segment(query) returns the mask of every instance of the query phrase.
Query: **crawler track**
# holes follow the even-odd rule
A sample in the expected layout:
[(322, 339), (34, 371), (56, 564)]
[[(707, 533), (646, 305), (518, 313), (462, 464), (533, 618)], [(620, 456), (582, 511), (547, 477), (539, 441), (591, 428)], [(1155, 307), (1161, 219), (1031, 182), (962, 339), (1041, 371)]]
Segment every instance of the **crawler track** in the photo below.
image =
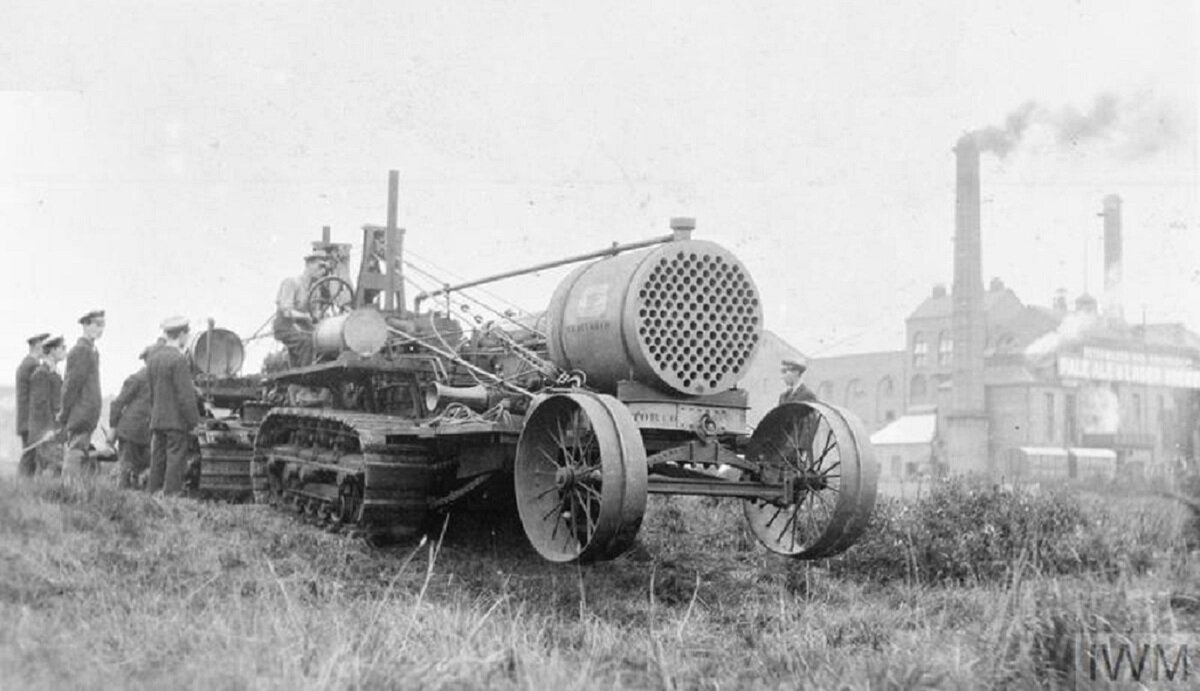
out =
[(199, 462), (191, 480), (192, 489), (202, 497), (237, 502), (252, 499), (254, 486), (252, 478), (255, 426), (227, 420), (208, 420), (198, 436), (199, 446)]
[(429, 509), (429, 499), (436, 475), (443, 469), (436, 461), (431, 430), (418, 424), (407, 423), (392, 416), (302, 408), (274, 409), (262, 422), (254, 447), (254, 494), (278, 506), (292, 509), (331, 530), (347, 530), (370, 539), (387, 539), (413, 534), (423, 528)]

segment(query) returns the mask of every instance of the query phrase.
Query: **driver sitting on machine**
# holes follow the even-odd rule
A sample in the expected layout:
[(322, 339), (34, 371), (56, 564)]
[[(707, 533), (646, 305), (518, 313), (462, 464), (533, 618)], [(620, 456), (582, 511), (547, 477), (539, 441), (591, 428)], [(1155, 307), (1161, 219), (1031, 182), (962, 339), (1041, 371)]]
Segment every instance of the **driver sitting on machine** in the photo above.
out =
[(301, 366), (311, 364), (313, 357), (313, 346), (312, 342), (313, 320), (309, 313), (309, 293), (313, 284), (323, 272), (326, 255), (317, 253), (306, 255), (304, 272), (296, 277), (289, 277), (283, 280), (277, 294), (276, 305), (277, 309), (273, 325), (274, 337), (287, 347), (291, 366)]

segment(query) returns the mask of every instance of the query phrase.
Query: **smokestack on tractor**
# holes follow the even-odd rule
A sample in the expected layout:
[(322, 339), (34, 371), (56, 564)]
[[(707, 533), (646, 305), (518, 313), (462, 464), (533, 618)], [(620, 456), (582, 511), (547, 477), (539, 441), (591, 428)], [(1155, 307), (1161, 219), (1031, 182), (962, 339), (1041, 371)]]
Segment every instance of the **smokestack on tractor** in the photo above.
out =
[(1099, 214), (1103, 217), (1104, 237), (1104, 279), (1103, 313), (1109, 320), (1123, 321), (1123, 309), (1121, 295), (1122, 273), (1122, 233), (1121, 198), (1116, 195), (1108, 195), (1103, 200), (1103, 211)]
[(956, 155), (956, 218), (953, 286), (952, 290), (953, 376), (953, 391), (950, 410), (945, 414), (948, 461), (957, 472), (988, 471), (987, 423), (983, 377), (984, 361), (983, 355), (985, 334), (981, 256), (981, 220), (980, 145), (973, 133), (960, 138), (954, 150)]

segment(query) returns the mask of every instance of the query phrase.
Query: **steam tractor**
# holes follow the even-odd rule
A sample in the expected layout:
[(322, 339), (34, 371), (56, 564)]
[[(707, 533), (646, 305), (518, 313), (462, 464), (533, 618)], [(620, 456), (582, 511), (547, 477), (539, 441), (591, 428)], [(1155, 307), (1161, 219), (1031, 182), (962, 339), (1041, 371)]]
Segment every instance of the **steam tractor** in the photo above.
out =
[[(849, 547), (863, 533), (874, 504), (878, 468), (861, 422), (847, 410), (821, 402), (789, 404), (772, 409), (750, 433), (746, 392), (738, 388), (763, 334), (761, 298), (747, 269), (731, 252), (712, 242), (693, 238), (690, 219), (673, 219), (671, 234), (504, 273), (419, 294), (406, 306), (405, 281), (404, 232), (396, 223), (397, 173), (391, 172), (386, 226), (363, 226), (363, 257), (353, 286), (344, 260), (348, 252), (331, 251), (332, 267), (309, 291), (314, 320), (312, 358), (263, 375), (266, 398), (229, 397), (239, 414), (217, 425), (201, 466), (201, 482), (220, 483), (222, 474), (204, 469), (252, 455), (249, 472), (256, 497), (304, 513), (329, 527), (376, 538), (419, 532), (432, 514), (470, 505), (485, 488), (510, 487), (525, 534), (547, 560), (588, 562), (613, 558), (632, 546), (650, 494), (739, 498), (751, 530), (770, 551), (807, 560), (831, 556)], [(497, 311), (487, 324), (460, 322), (464, 310), (483, 310), (468, 290), (491, 282), (569, 264), (579, 265), (558, 285), (544, 314), (524, 319)]]

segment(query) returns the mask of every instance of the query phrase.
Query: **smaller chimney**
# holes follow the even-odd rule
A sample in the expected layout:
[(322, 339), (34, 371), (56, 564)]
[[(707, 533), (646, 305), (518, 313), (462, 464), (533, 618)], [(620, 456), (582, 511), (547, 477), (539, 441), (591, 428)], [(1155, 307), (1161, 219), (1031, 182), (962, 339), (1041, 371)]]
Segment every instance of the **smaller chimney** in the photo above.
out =
[(1103, 200), (1103, 210), (1099, 215), (1103, 217), (1104, 239), (1104, 291), (1103, 295), (1104, 315), (1110, 319), (1123, 320), (1123, 311), (1121, 294), (1122, 274), (1122, 229), (1121, 198), (1115, 194), (1106, 196)]
[(992, 277), (990, 281), (989, 288), (989, 292), (998, 292), (1004, 290), (1005, 286), (1002, 280), (998, 277)]

